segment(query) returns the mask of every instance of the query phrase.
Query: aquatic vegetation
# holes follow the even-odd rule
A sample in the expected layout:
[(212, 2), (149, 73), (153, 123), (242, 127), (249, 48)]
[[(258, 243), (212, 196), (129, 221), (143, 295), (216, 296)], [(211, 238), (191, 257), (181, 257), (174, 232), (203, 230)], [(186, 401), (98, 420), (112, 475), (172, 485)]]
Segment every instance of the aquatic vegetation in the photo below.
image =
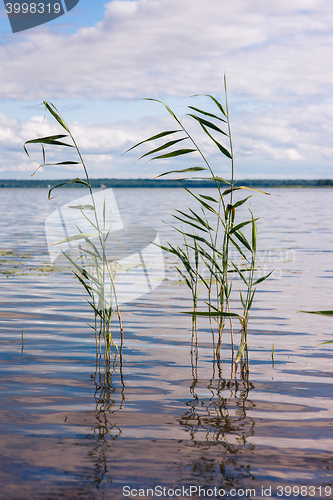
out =
[[(31, 146), (36, 144), (41, 146), (43, 161), (38, 166), (33, 175), (42, 167), (53, 165), (81, 165), (84, 171), (85, 179), (77, 178), (61, 183), (51, 188), (48, 193), (49, 200), (53, 190), (64, 185), (83, 185), (89, 190), (89, 204), (81, 204), (68, 207), (79, 212), (86, 228), (87, 222), (90, 232), (84, 232), (76, 225), (77, 232), (57, 242), (59, 245), (73, 242), (78, 243), (78, 254), (62, 250), (63, 255), (71, 265), (75, 276), (89, 296), (88, 302), (94, 311), (95, 317), (94, 329), (96, 338), (96, 348), (98, 355), (102, 356), (101, 339), (104, 339), (104, 356), (109, 361), (112, 347), (115, 356), (119, 349), (114, 341), (111, 330), (111, 323), (114, 313), (117, 313), (121, 335), (120, 359), (122, 355), (123, 335), (123, 329), (114, 281), (115, 281), (116, 268), (107, 257), (106, 250), (107, 241), (112, 227), (106, 227), (107, 214), (105, 200), (102, 210), (102, 221), (97, 210), (96, 202), (87, 168), (79, 148), (71, 131), (56, 107), (52, 103), (44, 101), (45, 111), (49, 112), (66, 133), (33, 139), (25, 142), (24, 149), (27, 155), (31, 158), (27, 145)], [(62, 148), (70, 148), (75, 151), (78, 158), (57, 162), (46, 162), (46, 147), (55, 146)], [(64, 139), (70, 141), (64, 143)]]
[[(234, 155), (228, 104), (226, 80), (224, 78), (225, 104), (221, 104), (216, 98), (210, 95), (205, 96), (214, 109), (203, 109), (193, 106), (188, 106), (189, 112), (182, 121), (163, 101), (155, 99), (145, 100), (161, 103), (176, 124), (176, 128), (161, 132), (131, 147), (128, 151), (143, 145), (153, 143), (154, 147), (141, 155), (138, 159), (163, 160), (179, 160), (188, 155), (195, 155), (195, 159), (200, 161), (200, 165), (163, 172), (157, 178), (176, 173), (182, 177), (177, 180), (191, 197), (198, 208), (188, 207), (188, 212), (177, 210), (173, 216), (180, 227), (174, 227), (183, 238), (183, 246), (168, 243), (161, 248), (178, 258), (181, 265), (175, 267), (191, 292), (194, 310), (183, 312), (193, 317), (192, 344), (192, 353), (198, 351), (197, 319), (202, 316), (209, 318), (212, 332), (212, 342), (214, 354), (219, 362), (224, 328), (229, 324), (232, 348), (232, 361), (234, 361), (234, 338), (235, 320), (240, 326), (240, 340), (235, 362), (236, 370), (239, 362), (243, 358), (242, 370), (248, 370), (248, 323), (257, 285), (267, 279), (271, 272), (263, 276), (256, 274), (261, 271), (256, 265), (257, 235), (256, 220), (250, 208), (248, 218), (235, 221), (240, 208), (247, 203), (251, 195), (236, 200), (236, 195), (242, 194), (244, 189), (257, 190), (236, 184), (234, 173)], [(206, 142), (207, 138), (223, 157), (230, 162), (230, 180), (223, 179), (216, 171), (192, 134), (193, 122), (197, 125)], [(194, 189), (186, 187), (182, 182), (190, 178), (208, 180), (215, 184), (214, 196), (196, 193)], [(244, 289), (236, 291), (238, 296), (237, 303), (231, 302), (232, 288), (236, 276)], [(200, 305), (205, 305), (205, 310), (199, 307), (199, 295), (202, 289), (206, 290)], [(184, 125), (185, 119), (192, 121), (191, 129)], [(250, 228), (250, 237), (243, 234), (243, 229)], [(203, 177), (192, 177), (199, 172)], [(179, 148), (181, 142), (187, 146)], [(228, 142), (225, 146), (223, 139)]]

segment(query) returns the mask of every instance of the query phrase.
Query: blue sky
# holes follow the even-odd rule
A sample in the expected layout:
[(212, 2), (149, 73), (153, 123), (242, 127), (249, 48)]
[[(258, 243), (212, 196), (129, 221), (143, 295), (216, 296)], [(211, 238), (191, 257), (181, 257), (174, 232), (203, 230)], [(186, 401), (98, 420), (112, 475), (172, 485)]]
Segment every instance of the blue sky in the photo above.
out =
[[(333, 3), (329, 0), (232, 0), (117, 0), (111, 1), (81, 0), (70, 12), (47, 24), (19, 33), (12, 34), (3, 3), (0, 4), (0, 178), (29, 179), (35, 165), (24, 155), (22, 144), (29, 139), (58, 132), (58, 128), (49, 116), (45, 119), (41, 102), (48, 99), (56, 105), (72, 128), (84, 155), (92, 177), (116, 177), (121, 178), (152, 177), (165, 170), (189, 165), (178, 161), (169, 165), (143, 161), (136, 163), (137, 153), (122, 155), (124, 151), (140, 140), (173, 126), (162, 107), (140, 100), (145, 97), (163, 99), (181, 115), (186, 113), (186, 104), (196, 105), (190, 95), (201, 93), (223, 98), (223, 74), (227, 74), (237, 178), (333, 178), (333, 69), (332, 65), (333, 29)], [(227, 177), (230, 166), (199, 133), (199, 139), (219, 174)], [(69, 168), (50, 167), (36, 174), (41, 178), (61, 178), (81, 175), (80, 171)], [(200, 106), (207, 105), (200, 97)]]

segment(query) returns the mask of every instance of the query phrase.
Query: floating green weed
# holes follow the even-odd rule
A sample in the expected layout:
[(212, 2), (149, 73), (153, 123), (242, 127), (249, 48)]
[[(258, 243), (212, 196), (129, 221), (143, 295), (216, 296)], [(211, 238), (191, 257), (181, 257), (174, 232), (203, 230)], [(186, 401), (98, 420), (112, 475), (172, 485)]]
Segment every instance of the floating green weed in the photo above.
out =
[(0, 256), (9, 256), (14, 254), (14, 252), (10, 250), (2, 250), (4, 251), (0, 251)]

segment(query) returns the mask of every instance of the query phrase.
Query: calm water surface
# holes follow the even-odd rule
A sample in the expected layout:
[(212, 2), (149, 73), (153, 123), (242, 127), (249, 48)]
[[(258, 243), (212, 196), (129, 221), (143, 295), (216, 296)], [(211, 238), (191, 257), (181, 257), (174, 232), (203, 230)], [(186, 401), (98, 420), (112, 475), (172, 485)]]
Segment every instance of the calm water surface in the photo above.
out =
[[(83, 292), (70, 274), (50, 272), (44, 225), (46, 217), (59, 206), (87, 193), (78, 189), (59, 190), (52, 201), (47, 201), (47, 189), (0, 189), (0, 279), (1, 283), (0, 322), (1, 361), (0, 424), (1, 439), (0, 458), (1, 498), (16, 499), (121, 499), (124, 485), (147, 493), (146, 488), (166, 487), (171, 498), (173, 489), (191, 487), (204, 488), (208, 495), (213, 488), (242, 489), (233, 497), (264, 498), (262, 488), (274, 498), (288, 497), (288, 487), (305, 488), (299, 498), (333, 498), (332, 346), (318, 343), (333, 339), (333, 322), (329, 318), (301, 314), (300, 310), (332, 309), (333, 193), (331, 189), (277, 189), (270, 191), (274, 196), (254, 195), (250, 204), (258, 222), (258, 264), (264, 269), (276, 269), (271, 278), (258, 287), (249, 330), (250, 356), (249, 383), (231, 377), (229, 336), (222, 348), (223, 363), (220, 372), (212, 363), (210, 324), (199, 322), (199, 365), (193, 366), (190, 355), (191, 324), (188, 318), (177, 313), (192, 307), (186, 287), (178, 281), (169, 256), (165, 255), (166, 279), (157, 289), (122, 308), (125, 333), (123, 373), (115, 365), (109, 374), (96, 368), (94, 331), (86, 324), (93, 319)], [(178, 235), (164, 221), (172, 223), (172, 209), (183, 209), (193, 202), (179, 189), (116, 189), (115, 195), (124, 224), (149, 226), (158, 230), (162, 242), (177, 241)], [(274, 367), (270, 357), (274, 343)], [(177, 498), (187, 498), (186, 491)]]

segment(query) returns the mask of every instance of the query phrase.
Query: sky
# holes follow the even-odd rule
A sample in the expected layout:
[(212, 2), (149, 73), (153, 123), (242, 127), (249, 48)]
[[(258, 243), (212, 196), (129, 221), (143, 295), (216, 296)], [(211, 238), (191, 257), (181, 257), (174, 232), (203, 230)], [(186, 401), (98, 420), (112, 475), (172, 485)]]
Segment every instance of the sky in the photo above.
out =
[[(175, 111), (192, 132), (213, 166), (217, 175), (230, 178), (230, 161), (186, 118), (188, 104), (214, 111), (210, 101), (201, 95), (210, 94), (223, 102), (224, 96), (223, 77), (227, 78), (229, 108), (234, 152), (236, 178), (333, 178), (333, 2), (329, 0), (189, 0), (80, 0), (79, 4), (68, 13), (44, 25), (12, 34), (3, 1), (0, 5), (0, 179), (30, 179), (37, 165), (23, 151), (24, 142), (38, 137), (62, 133), (58, 125), (50, 115), (45, 116), (42, 101), (50, 101), (58, 108), (75, 136), (92, 178), (152, 178), (164, 171), (200, 165), (197, 156), (160, 161), (136, 160), (148, 150), (144, 147), (123, 153), (134, 144), (162, 131), (174, 129), (175, 125), (163, 106), (143, 99), (147, 97), (162, 100)], [(46, 166), (35, 174), (35, 178), (46, 179), (68, 178), (82, 176), (82, 166)], [(52, 161), (66, 161), (67, 148), (50, 148), (49, 157)], [(32, 149), (32, 156), (38, 160), (40, 156), (38, 150)]]

